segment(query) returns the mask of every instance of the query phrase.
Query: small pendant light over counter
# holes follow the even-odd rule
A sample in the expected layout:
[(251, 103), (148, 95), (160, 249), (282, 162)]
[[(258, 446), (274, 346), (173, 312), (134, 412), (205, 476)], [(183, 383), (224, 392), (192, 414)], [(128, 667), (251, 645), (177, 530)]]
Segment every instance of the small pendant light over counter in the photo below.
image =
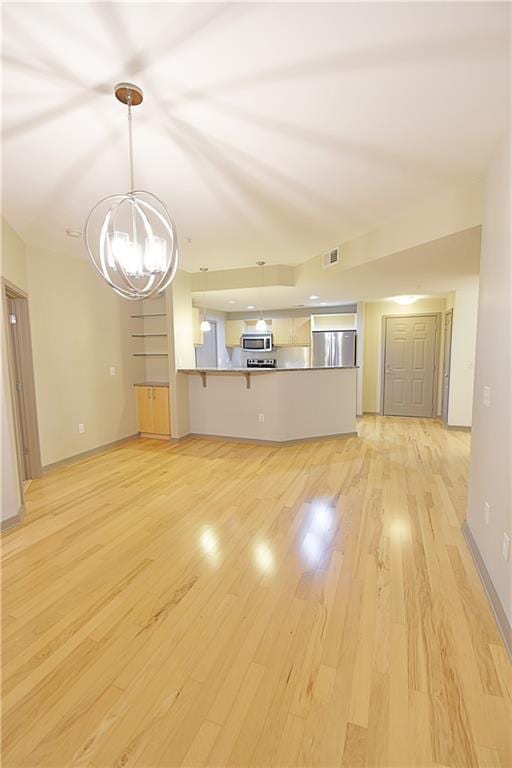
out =
[(263, 298), (264, 276), (264, 269), (265, 261), (258, 261), (257, 264), (261, 269), (260, 292), (260, 316), (256, 324), (256, 330), (261, 332), (267, 330), (267, 326), (265, 321), (263, 317)]
[(127, 106), (129, 161), (129, 192), (109, 195), (96, 204), (89, 214), (85, 226), (84, 237), (88, 255), (99, 274), (115, 292), (127, 299), (136, 300), (150, 298), (164, 291), (174, 278), (178, 264), (178, 246), (176, 228), (163, 202), (152, 193), (142, 190), (135, 190), (133, 167), (132, 122), (132, 109), (143, 102), (143, 92), (138, 86), (128, 83), (119, 83), (114, 90), (116, 98)]
[[(208, 332), (211, 330), (211, 326), (210, 322), (206, 319), (205, 314), (205, 306), (203, 302), (202, 311), (202, 319), (200, 325), (200, 330), (203, 332)], [(207, 274), (208, 268), (204, 268), (204, 267), (200, 269), (204, 276), (204, 290), (206, 293), (207, 281)]]

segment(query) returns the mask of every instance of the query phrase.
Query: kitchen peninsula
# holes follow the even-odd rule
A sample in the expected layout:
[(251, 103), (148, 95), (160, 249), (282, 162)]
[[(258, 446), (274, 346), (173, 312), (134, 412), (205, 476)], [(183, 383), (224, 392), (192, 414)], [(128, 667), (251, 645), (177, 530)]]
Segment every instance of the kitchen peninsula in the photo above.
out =
[(356, 401), (357, 367), (309, 367), (276, 369), (216, 368), (180, 369), (177, 376), (188, 376), (190, 434), (235, 438), (244, 440), (283, 443), (305, 439), (356, 435)]

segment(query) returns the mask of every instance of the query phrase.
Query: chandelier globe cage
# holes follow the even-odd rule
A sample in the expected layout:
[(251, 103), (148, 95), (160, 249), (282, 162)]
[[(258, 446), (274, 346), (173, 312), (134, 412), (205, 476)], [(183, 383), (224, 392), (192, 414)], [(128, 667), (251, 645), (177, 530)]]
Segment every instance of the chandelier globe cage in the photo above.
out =
[(132, 107), (142, 103), (143, 97), (141, 89), (129, 83), (120, 83), (115, 88), (115, 96), (128, 107), (129, 163), (130, 191), (105, 197), (94, 206), (87, 219), (84, 230), (85, 245), (90, 259), (98, 273), (116, 293), (127, 299), (137, 301), (154, 297), (164, 291), (174, 279), (178, 265), (178, 238), (175, 224), (162, 200), (150, 192), (134, 189), (133, 174)]

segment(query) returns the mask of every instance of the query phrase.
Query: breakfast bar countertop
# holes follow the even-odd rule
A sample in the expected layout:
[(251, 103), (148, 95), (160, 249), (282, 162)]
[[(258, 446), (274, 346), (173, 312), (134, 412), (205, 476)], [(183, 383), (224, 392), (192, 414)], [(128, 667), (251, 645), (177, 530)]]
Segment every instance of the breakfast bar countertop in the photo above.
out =
[(257, 367), (231, 367), (233, 368), (203, 367), (190, 369), (178, 368), (178, 373), (192, 374), (197, 373), (241, 373), (245, 374), (262, 373), (277, 373), (291, 371), (305, 371), (328, 370), (338, 370), (347, 369), (352, 370), (359, 367), (357, 366), (302, 366), (298, 367), (277, 367), (273, 368)]

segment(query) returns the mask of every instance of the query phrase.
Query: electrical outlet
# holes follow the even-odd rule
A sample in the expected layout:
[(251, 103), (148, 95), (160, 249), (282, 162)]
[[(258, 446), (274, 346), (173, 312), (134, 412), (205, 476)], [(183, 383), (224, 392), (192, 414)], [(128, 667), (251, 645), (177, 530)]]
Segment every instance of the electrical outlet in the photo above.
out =
[(263, 413), (261, 413), (258, 415), (258, 419), (259, 423), (264, 423), (264, 420), (265, 418)]
[(110, 366), (110, 376), (113, 377), (116, 375), (116, 369), (113, 365), (111, 368)]
[(82, 434), (85, 433), (85, 426), (83, 423), (79, 423), (78, 426), (78, 432)]
[(510, 536), (506, 533), (503, 534), (502, 553), (503, 557), (507, 562), (509, 558), (510, 546)]
[(487, 501), (485, 502), (484, 503), (484, 514), (485, 522), (488, 526), (490, 518), (490, 505)]
[(488, 386), (484, 386), (483, 389), (483, 405), (487, 407), (490, 407), (490, 387)]

